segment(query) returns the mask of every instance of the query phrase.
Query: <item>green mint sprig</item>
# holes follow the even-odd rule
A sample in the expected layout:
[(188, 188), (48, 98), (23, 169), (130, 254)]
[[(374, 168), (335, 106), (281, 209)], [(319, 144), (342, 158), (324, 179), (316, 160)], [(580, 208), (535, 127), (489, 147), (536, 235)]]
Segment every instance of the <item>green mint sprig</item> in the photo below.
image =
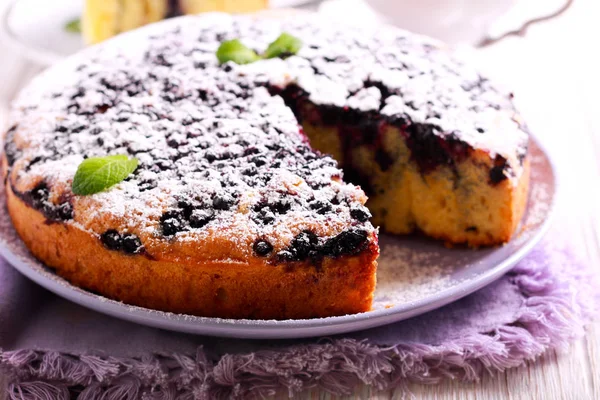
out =
[(273, 42), (270, 44), (263, 55), (263, 59), (264, 58), (268, 59), (278, 57), (283, 57), (287, 55), (291, 55), (295, 54), (299, 51), (302, 46), (302, 41), (298, 38), (284, 32)]
[(81, 33), (81, 22), (80, 18), (76, 18), (66, 23), (64, 27), (65, 31), (72, 33)]
[(216, 53), (218, 59), (221, 64), (232, 61), (238, 64), (246, 64), (254, 62), (261, 58), (252, 50), (244, 45), (237, 39), (222, 42)]
[(138, 160), (135, 158), (129, 158), (125, 155), (111, 155), (113, 156), (95, 157), (86, 159), (79, 165), (73, 180), (72, 186), (72, 190), (75, 195), (88, 195), (100, 192), (122, 181), (130, 175), (138, 167)]
[(269, 44), (264, 54), (260, 56), (254, 51), (246, 46), (238, 39), (229, 40), (221, 43), (216, 53), (217, 58), (221, 64), (231, 61), (240, 65), (254, 62), (263, 59), (268, 59), (278, 57), (284, 57), (296, 54), (302, 46), (302, 41), (290, 34), (283, 32), (276, 40)]

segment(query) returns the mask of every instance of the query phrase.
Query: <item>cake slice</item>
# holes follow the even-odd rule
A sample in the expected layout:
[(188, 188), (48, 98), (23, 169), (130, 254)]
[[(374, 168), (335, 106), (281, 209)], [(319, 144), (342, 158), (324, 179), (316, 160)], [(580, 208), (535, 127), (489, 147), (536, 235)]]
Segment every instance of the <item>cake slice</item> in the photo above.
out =
[[(526, 140), (502, 155), (474, 145), (465, 140), (465, 132), (445, 130), (443, 118), (434, 117), (427, 123), (416, 121), (406, 111), (401, 94), (387, 93), (387, 99), (382, 99), (380, 90), (371, 92), (372, 100), (381, 104), (379, 112), (369, 112), (361, 117), (361, 111), (347, 107), (322, 106), (311, 102), (309, 93), (296, 86), (290, 86), (282, 92), (283, 99), (294, 109), (313, 146), (323, 152), (333, 155), (345, 172), (346, 179), (361, 186), (369, 198), (367, 205), (373, 215), (373, 223), (387, 233), (406, 234), (419, 231), (450, 244), (465, 243), (474, 247), (494, 245), (506, 242), (511, 238), (521, 220), (526, 206), (529, 182), (529, 161), (526, 157)], [(478, 137), (472, 139), (481, 145), (500, 148), (523, 139), (519, 116), (510, 111), (500, 118), (502, 112), (481, 110), (462, 117), (482, 121), (482, 125), (473, 127)], [(486, 135), (486, 129), (503, 132), (505, 136), (496, 138)], [(368, 95), (369, 87), (360, 95)], [(485, 142), (497, 139), (497, 143)]]
[(95, 44), (123, 32), (170, 17), (214, 11), (245, 13), (265, 9), (268, 5), (268, 0), (85, 0), (85, 4), (81, 22), (84, 40), (88, 44)]

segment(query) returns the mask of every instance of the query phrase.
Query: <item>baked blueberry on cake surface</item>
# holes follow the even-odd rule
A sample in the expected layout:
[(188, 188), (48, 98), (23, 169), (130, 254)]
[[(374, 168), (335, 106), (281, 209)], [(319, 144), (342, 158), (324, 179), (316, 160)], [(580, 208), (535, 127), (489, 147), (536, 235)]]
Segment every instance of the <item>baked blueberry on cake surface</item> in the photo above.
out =
[[(525, 207), (528, 183), (527, 133), (507, 94), (425, 38), (390, 28), (368, 29), (333, 27), (312, 14), (274, 20), (214, 13), (173, 19), (132, 32), (88, 49), (38, 76), (14, 102), (2, 162), (6, 185), (8, 209), (16, 229), (33, 254), (74, 284), (124, 302), (161, 310), (215, 317), (279, 319), (319, 317), (369, 311), (372, 302), (378, 253), (376, 224), (389, 233), (408, 233), (419, 230), (432, 237), (475, 246), (499, 244), (511, 239)], [(226, 61), (219, 52), (233, 40), (237, 47), (266, 56), (242, 62)], [(285, 35), (300, 40), (271, 59), (269, 44)]]

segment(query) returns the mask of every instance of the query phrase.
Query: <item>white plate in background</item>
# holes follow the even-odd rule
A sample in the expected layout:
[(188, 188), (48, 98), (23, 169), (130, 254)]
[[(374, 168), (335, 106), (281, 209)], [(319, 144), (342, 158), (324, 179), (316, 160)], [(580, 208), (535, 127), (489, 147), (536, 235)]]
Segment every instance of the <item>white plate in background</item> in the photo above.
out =
[(42, 65), (50, 65), (83, 48), (83, 43), (80, 34), (67, 32), (64, 26), (70, 21), (77, 18), (82, 14), (83, 0), (55, 0), (51, 1), (37, 0), (12, 0), (7, 2), (2, 12), (2, 19), (0, 23), (0, 30), (3, 39), (13, 46), (18, 53)]
[[(80, 17), (83, 9), (84, 0), (7, 0), (3, 8), (0, 0), (0, 8), (2, 12), (0, 16), (0, 36), (15, 48), (16, 52), (41, 65), (50, 65), (82, 49), (84, 45), (80, 34), (65, 31), (65, 25), (70, 21)], [(282, 8), (303, 6), (312, 9), (316, 9), (317, 0), (270, 0), (271, 8)]]

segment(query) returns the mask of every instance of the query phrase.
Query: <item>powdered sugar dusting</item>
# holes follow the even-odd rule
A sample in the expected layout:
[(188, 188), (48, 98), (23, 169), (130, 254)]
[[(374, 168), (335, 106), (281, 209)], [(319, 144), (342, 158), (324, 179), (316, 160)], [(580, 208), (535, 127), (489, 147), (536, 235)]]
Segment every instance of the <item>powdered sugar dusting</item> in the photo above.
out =
[(378, 279), (377, 290), (373, 305), (373, 309), (381, 309), (411, 302), (433, 294), (451, 285), (450, 272), (446, 265), (440, 264), (441, 257), (438, 251), (425, 251), (393, 243), (383, 247), (379, 258), (377, 275)]
[[(442, 137), (452, 135), (465, 143), (504, 157), (512, 177), (520, 176), (520, 161), (527, 151), (527, 135), (520, 125), (509, 95), (496, 89), (490, 82), (440, 49), (430, 40), (388, 27), (375, 30), (335, 27), (313, 15), (272, 20), (215, 13), (174, 19), (117, 37), (100, 46), (93, 47), (42, 74), (16, 99), (10, 119), (14, 128), (8, 141), (17, 145), (11, 181), (19, 191), (29, 191), (42, 181), (47, 184), (51, 203), (68, 197), (74, 210), (71, 222), (97, 235), (112, 228), (138, 235), (147, 248), (166, 237), (195, 242), (208, 236), (228, 239), (240, 258), (252, 253), (252, 241), (265, 236), (278, 252), (286, 248), (300, 232), (313, 231), (321, 241), (353, 228), (373, 240), (374, 230), (370, 223), (353, 220), (350, 211), (365, 204), (365, 196), (359, 188), (341, 183), (342, 174), (334, 160), (310, 150), (293, 114), (272, 89), (294, 83), (300, 86), (316, 104), (379, 112), (387, 117), (433, 126), (433, 133)], [(77, 167), (84, 158), (107, 154), (127, 154), (139, 158), (140, 166), (131, 178), (102, 193), (86, 197), (71, 196), (70, 183)], [(234, 64), (218, 65), (215, 52), (222, 41), (239, 37), (246, 45), (260, 52), (284, 30), (300, 38), (304, 44), (297, 56), (240, 66)]]

